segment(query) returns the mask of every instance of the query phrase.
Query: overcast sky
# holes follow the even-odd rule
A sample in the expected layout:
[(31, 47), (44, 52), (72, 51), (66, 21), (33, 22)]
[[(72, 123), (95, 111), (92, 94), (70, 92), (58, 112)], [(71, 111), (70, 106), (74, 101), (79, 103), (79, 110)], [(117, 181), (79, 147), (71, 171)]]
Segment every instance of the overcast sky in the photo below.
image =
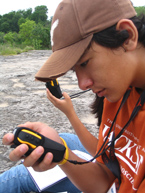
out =
[[(57, 6), (61, 0), (4, 0), (1, 2), (0, 9), (0, 15), (1, 15), (11, 12), (11, 11), (26, 10), (29, 8), (32, 8), (34, 12), (34, 9), (36, 6), (45, 5), (48, 7), (48, 16), (50, 16), (48, 17), (53, 16), (53, 15)], [(136, 6), (145, 6), (145, 0), (132, 0), (132, 1), (135, 7)]]

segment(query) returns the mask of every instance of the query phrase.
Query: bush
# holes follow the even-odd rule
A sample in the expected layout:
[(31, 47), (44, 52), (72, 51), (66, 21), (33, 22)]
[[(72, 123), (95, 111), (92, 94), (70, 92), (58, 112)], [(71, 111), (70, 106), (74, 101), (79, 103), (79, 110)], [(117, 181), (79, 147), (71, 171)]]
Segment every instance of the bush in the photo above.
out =
[(4, 38), (5, 42), (12, 45), (20, 44), (21, 42), (20, 35), (18, 33), (14, 32), (10, 32), (6, 34), (5, 33)]
[(0, 55), (15, 55), (19, 54), (23, 52), (28, 52), (30, 50), (34, 50), (34, 48), (30, 46), (27, 46), (23, 49), (22, 49), (18, 47), (13, 47), (8, 44), (4, 44), (6, 45), (0, 45)]
[(30, 50), (34, 50), (34, 47), (30, 46), (26, 46), (23, 50), (23, 52), (28, 52)]
[(17, 53), (18, 52), (14, 49), (10, 47), (3, 46), (3, 48), (1, 50), (0, 54), (3, 55), (16, 55)]
[(4, 32), (0, 32), (0, 44), (4, 44), (5, 42), (4, 36), (5, 36)]

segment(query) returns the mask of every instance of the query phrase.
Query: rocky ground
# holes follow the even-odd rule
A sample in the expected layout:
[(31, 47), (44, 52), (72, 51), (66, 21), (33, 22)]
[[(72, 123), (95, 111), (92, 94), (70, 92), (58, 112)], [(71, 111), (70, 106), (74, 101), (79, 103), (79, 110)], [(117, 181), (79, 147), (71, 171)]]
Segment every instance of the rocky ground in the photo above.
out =
[[(34, 80), (34, 76), (41, 66), (51, 54), (51, 51), (44, 50), (46, 51), (32, 51), (18, 55), (14, 56), (0, 56), (0, 173), (1, 173), (20, 162), (14, 163), (9, 160), (9, 156), (10, 148), (3, 145), (2, 143), (2, 139), (5, 133), (9, 132), (13, 132), (13, 129), (19, 124), (24, 123), (28, 121), (39, 121), (47, 123), (51, 126), (55, 128), (59, 132), (69, 132), (74, 133), (74, 132), (69, 122), (63, 113), (62, 113), (51, 104), (46, 97), (45, 84)], [(95, 126), (96, 121), (93, 115), (91, 115), (89, 106), (93, 100), (93, 95), (91, 91), (90, 91), (73, 100), (74, 107), (78, 115), (81, 120), (90, 131), (95, 135), (97, 135), (97, 130)], [(77, 85), (77, 81), (74, 73), (68, 72), (66, 75), (58, 79), (62, 90), (70, 94), (76, 93), (80, 91)]]

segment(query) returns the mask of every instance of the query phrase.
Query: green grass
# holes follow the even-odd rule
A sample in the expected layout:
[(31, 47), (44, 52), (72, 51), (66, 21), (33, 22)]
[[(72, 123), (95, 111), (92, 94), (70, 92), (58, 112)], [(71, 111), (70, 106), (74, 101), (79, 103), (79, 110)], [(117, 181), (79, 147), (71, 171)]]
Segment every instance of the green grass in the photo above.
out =
[(23, 52), (28, 52), (30, 50), (34, 50), (34, 48), (30, 46), (26, 46), (24, 47), (20, 45), (19, 47), (15, 46), (7, 45), (9, 44), (3, 44), (5, 45), (0, 45), (0, 55), (6, 55), (4, 56), (9, 55), (15, 55), (19, 54)]

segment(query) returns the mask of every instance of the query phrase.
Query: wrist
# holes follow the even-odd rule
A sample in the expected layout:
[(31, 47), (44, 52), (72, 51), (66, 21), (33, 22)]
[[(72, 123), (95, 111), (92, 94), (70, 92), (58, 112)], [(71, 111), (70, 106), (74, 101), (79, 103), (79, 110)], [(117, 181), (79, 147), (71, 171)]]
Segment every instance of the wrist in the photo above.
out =
[(75, 110), (72, 110), (68, 112), (67, 111), (66, 115), (69, 120), (75, 117), (76, 115), (76, 114)]
[(61, 140), (63, 145), (64, 145), (66, 149), (65, 152), (63, 160), (61, 162), (60, 161), (58, 165), (64, 165), (67, 161), (69, 157), (69, 150), (67, 145), (64, 139), (60, 137)]

